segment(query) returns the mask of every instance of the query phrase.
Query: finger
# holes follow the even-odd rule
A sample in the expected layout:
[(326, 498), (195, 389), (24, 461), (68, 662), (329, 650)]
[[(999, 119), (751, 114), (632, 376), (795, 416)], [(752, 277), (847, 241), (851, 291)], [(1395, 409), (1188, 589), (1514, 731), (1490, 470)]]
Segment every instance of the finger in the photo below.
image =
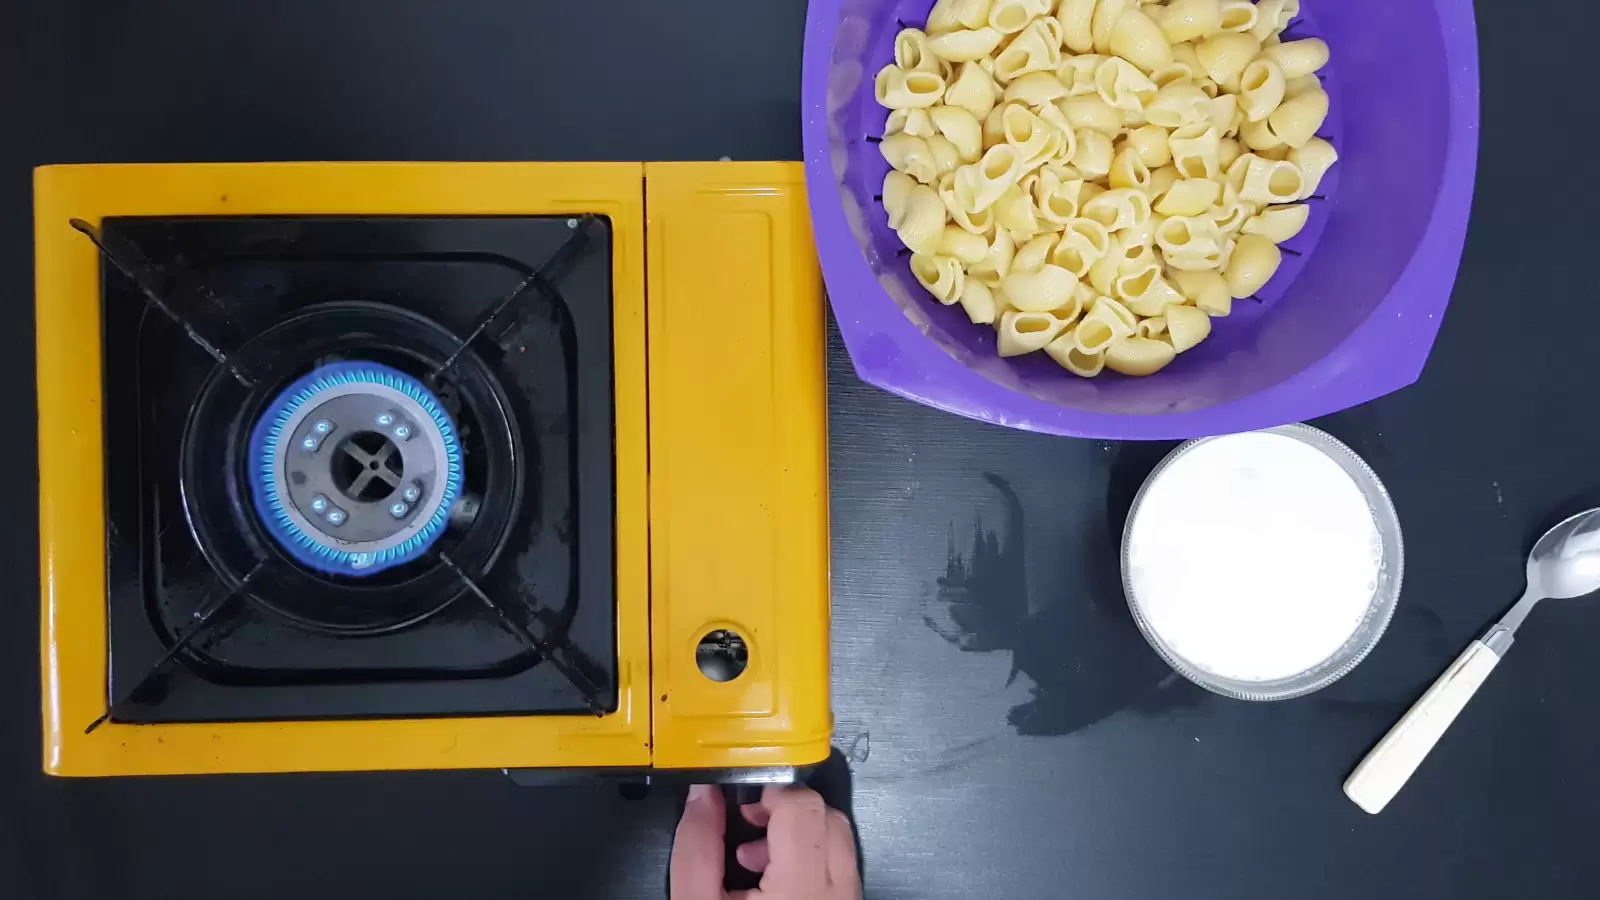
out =
[(826, 853), (827, 831), (827, 808), (819, 794), (804, 787), (767, 787), (761, 803), (772, 813), (767, 832), (770, 862), (762, 885), (777, 886), (804, 897), (823, 894), (828, 884)]
[(827, 843), (827, 869), (831, 883), (836, 886), (850, 884), (859, 885), (860, 877), (853, 828), (848, 817), (842, 812), (830, 808), (827, 817), (828, 824)]
[(764, 873), (770, 865), (770, 851), (768, 842), (764, 839), (741, 844), (736, 850), (736, 858), (740, 866), (752, 873)]
[(741, 814), (748, 823), (757, 828), (766, 828), (770, 820), (771, 814), (767, 808), (758, 802), (741, 806)]
[(670, 865), (669, 882), (672, 896), (678, 900), (723, 900), (724, 859), (725, 805), (720, 789), (704, 785), (693, 785), (690, 789), (683, 816), (677, 828)]

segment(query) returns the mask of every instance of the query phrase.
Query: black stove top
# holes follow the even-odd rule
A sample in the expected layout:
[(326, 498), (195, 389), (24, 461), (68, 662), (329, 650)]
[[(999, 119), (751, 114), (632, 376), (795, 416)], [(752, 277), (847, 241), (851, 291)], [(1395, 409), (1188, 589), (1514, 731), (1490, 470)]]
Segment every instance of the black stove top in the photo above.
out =
[[(76, 222), (102, 246), (110, 646), (109, 719), (129, 723), (506, 714), (598, 713), (616, 708), (616, 674), (610, 229), (604, 218), (510, 217), (502, 218), (112, 218), (98, 231)], [(292, 383), (353, 363), (399, 374), (443, 408), (459, 439), (460, 490), (436, 539), (414, 558), (370, 574), (328, 571), (291, 552), (249, 484), (256, 467), (250, 435)]]

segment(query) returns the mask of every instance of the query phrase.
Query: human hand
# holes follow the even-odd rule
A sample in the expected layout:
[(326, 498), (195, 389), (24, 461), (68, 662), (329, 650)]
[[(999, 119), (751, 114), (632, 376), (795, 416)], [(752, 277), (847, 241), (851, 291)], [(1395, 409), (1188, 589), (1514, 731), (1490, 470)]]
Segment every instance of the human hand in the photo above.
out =
[(819, 795), (804, 787), (766, 787), (761, 802), (741, 807), (741, 813), (750, 824), (767, 830), (767, 838), (740, 845), (735, 852), (740, 865), (762, 876), (759, 889), (731, 894), (723, 890), (725, 846), (726, 810), (722, 792), (713, 786), (693, 785), (675, 840), (669, 878), (673, 900), (860, 900), (862, 893), (852, 830), (847, 816), (827, 807)]

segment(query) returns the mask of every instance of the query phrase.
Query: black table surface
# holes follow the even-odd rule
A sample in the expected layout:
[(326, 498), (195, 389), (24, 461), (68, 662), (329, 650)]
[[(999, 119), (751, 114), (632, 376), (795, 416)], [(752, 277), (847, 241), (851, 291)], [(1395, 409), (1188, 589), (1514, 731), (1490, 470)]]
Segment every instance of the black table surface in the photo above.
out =
[[(836, 742), (853, 762), (870, 897), (1258, 898), (1595, 896), (1600, 860), (1588, 843), (1600, 830), (1599, 603), (1577, 601), (1541, 606), (1500, 668), (1401, 796), (1378, 818), (1359, 812), (1339, 791), (1347, 772), (1436, 674), (1521, 591), (1521, 556), (1542, 522), (1600, 492), (1594, 409), (1600, 365), (1585, 95), (1592, 78), (1593, 5), (1557, 0), (1481, 5), (1484, 124), (1476, 208), (1458, 288), (1421, 383), (1320, 423), (1360, 451), (1391, 487), (1405, 527), (1407, 562), (1401, 612), (1374, 655), (1345, 681), (1308, 699), (1258, 706), (1210, 696), (1171, 675), (1135, 633), (1116, 582), (1114, 529), (1133, 489), (1167, 447), (1058, 439), (976, 424), (904, 402), (858, 383), (835, 336), (830, 351)], [(11, 389), (4, 448), (7, 595), (0, 637), (0, 897), (41, 898), (629, 897), (660, 897), (675, 799), (623, 800), (612, 787), (519, 788), (497, 773), (413, 773), (95, 781), (48, 780), (38, 773), (35, 470), (29, 167), (60, 162), (315, 159), (798, 159), (801, 0), (655, 0), (479, 2), (31, 3), (0, 8), (0, 372)]]

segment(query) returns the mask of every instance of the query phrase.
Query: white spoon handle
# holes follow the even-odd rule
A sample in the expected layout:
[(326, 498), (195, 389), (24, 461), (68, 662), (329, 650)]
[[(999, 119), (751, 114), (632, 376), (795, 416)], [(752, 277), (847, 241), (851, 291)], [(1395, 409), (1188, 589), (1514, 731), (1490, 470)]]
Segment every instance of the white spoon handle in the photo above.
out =
[(1499, 662), (1500, 656), (1481, 641), (1474, 641), (1370, 752), (1344, 783), (1344, 793), (1369, 814), (1378, 814), (1405, 784)]

